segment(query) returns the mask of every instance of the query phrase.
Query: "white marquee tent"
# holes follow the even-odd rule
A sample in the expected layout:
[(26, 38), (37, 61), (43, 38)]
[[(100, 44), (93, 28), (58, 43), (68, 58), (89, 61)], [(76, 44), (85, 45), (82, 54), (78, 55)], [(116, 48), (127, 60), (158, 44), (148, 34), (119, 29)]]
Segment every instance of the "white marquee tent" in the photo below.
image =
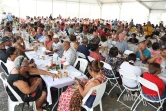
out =
[(28, 15), (29, 16), (43, 16), (45, 17), (50, 15), (51, 14), (55, 17), (56, 17), (60, 14), (64, 17), (69, 17), (90, 18), (94, 18), (113, 19), (117, 19), (115, 18), (122, 20), (129, 21), (133, 18), (135, 23), (141, 23), (141, 24), (148, 21), (149, 19), (152, 23), (156, 24), (162, 21), (166, 24), (166, 1), (164, 0), (0, 0), (2, 1), (0, 5), (2, 7), (0, 11), (10, 12), (14, 15), (24, 18)]

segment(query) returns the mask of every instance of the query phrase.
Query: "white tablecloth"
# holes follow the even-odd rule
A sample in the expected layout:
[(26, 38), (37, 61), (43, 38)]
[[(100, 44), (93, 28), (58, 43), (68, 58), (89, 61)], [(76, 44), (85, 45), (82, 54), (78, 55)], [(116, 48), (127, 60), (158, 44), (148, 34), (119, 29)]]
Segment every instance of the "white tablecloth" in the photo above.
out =
[[(47, 86), (47, 100), (50, 106), (52, 104), (52, 100), (50, 88), (52, 87), (59, 88), (57, 89), (74, 84), (73, 78), (72, 80), (70, 77), (58, 79), (54, 79), (54, 82), (53, 79), (51, 76), (47, 76), (41, 75), (42, 78), (45, 82)], [(36, 52), (32, 51), (33, 52), (25, 52), (25, 53), (29, 59), (33, 58), (35, 61), (35, 62), (39, 69), (45, 70), (46, 68), (44, 67), (48, 64), (49, 64), (51, 57), (47, 57), (45, 60), (39, 59), (37, 59)], [(80, 72), (72, 66), (68, 66), (66, 70), (70, 76), (71, 71), (72, 72)], [(82, 78), (88, 78), (83, 74), (79, 77), (77, 77), (81, 79)]]

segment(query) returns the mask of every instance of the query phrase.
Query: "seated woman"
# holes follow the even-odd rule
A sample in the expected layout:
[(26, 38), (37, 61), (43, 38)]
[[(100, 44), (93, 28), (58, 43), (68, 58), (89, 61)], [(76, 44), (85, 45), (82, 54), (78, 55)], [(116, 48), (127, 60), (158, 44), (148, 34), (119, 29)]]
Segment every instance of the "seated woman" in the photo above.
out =
[(46, 42), (45, 40), (44, 45), (46, 49), (47, 50), (51, 50), (52, 48), (52, 42), (53, 44), (52, 40), (52, 36), (51, 35), (47, 35), (46, 38)]
[(148, 48), (152, 47), (152, 43), (150, 39), (151, 39), (151, 35), (150, 37), (149, 35), (145, 37), (146, 41), (145, 39), (145, 43)]
[(16, 52), (18, 52), (15, 47), (10, 47), (6, 50), (7, 56), (8, 54), (8, 59), (6, 64), (5, 64), (7, 67), (9, 74), (11, 72), (14, 67), (14, 62), (13, 62), (18, 55), (18, 53)]
[(77, 40), (75, 35), (70, 35), (70, 37), (69, 37), (71, 42), (70, 45), (73, 50), (74, 48), (74, 44), (77, 43)]
[[(157, 75), (161, 73), (161, 69), (160, 64), (156, 63), (151, 63), (148, 68), (149, 72), (144, 72), (143, 77), (145, 79), (157, 85), (157, 86), (159, 90), (159, 95), (161, 99), (162, 99), (166, 98), (166, 93), (165, 86), (163, 80), (158, 77)], [(155, 101), (159, 100), (157, 92), (149, 89), (145, 86), (142, 86), (142, 90), (145, 96), (148, 98), (152, 100), (156, 100)]]
[[(123, 61), (121, 58), (117, 57), (118, 55), (118, 48), (116, 47), (112, 47), (109, 52), (109, 53), (108, 57), (107, 57), (105, 62), (111, 65), (113, 71), (116, 77), (120, 76), (119, 75), (119, 68)], [(105, 69), (104, 68), (105, 76), (109, 78), (113, 77), (113, 76), (110, 70)]]
[[(87, 93), (88, 93), (91, 88), (99, 85), (105, 81), (105, 77), (101, 70), (103, 66), (103, 63), (99, 62), (95, 60), (90, 63), (88, 67), (88, 71), (92, 77), (93, 78), (89, 80), (85, 79), (82, 80), (80, 84), (75, 78), (76, 85), (70, 86), (68, 87), (66, 91), (62, 93), (60, 97), (57, 111), (80, 111), (81, 109), (81, 102), (83, 98), (84, 97), (85, 97)], [(93, 101), (91, 101), (88, 99), (89, 101), (86, 102), (86, 104), (89, 108), (90, 107), (92, 106), (89, 104), (93, 104), (94, 100), (93, 98)], [(91, 96), (88, 98), (91, 98), (95, 97), (96, 93), (97, 92), (93, 92)]]
[(89, 56), (93, 58), (98, 61), (104, 60), (102, 59), (104, 58), (100, 55), (99, 51), (99, 47), (98, 44), (94, 44), (90, 46), (91, 51)]
[[(120, 69), (124, 70), (125, 71), (126, 70), (131, 73), (136, 75), (137, 76), (141, 76), (142, 72), (140, 68), (139, 67), (134, 65), (134, 64), (136, 60), (136, 54), (132, 53), (130, 55), (129, 53), (128, 59), (129, 60), (124, 62), (120, 65)], [(125, 73), (123, 73), (122, 77), (122, 83), (128, 87), (133, 88), (137, 87), (138, 84), (137, 83), (135, 80), (128, 79), (124, 77), (123, 76)]]
[(159, 43), (155, 42), (152, 44), (152, 49), (150, 49), (151, 54), (151, 58), (152, 57), (159, 55), (160, 53)]
[(164, 62), (166, 62), (165, 60), (166, 56), (166, 48), (165, 48), (161, 50), (160, 54), (157, 55), (153, 57), (148, 60), (148, 63), (156, 63), (160, 64)]
[[(16, 58), (14, 62), (14, 68), (9, 75), (7, 80), (10, 85), (16, 92), (21, 98), (24, 102), (29, 102), (36, 101), (36, 106), (38, 111), (43, 111), (42, 109), (42, 105), (44, 101), (46, 98), (46, 92), (41, 90), (41, 87), (40, 89), (39, 85), (42, 81), (41, 78), (39, 78), (34, 82), (32, 83), (27, 72), (28, 70), (29, 72), (29, 64), (27, 59), (23, 56), (20, 56)], [(7, 91), (9, 96), (12, 101), (17, 101), (17, 100), (11, 91), (7, 88)], [(28, 96), (29, 94), (29, 98)]]
[[(16, 36), (18, 37), (14, 38), (14, 44), (13, 45), (17, 50), (20, 55), (23, 55), (25, 53), (23, 52), (30, 51), (34, 51), (32, 50), (26, 50), (24, 41), (23, 40), (20, 36)], [(23, 44), (23, 45), (22, 46), (22, 44)]]
[(101, 40), (99, 44), (100, 46), (104, 48), (108, 48), (108, 44), (106, 36), (101, 36)]
[(133, 33), (131, 35), (132, 39), (131, 37), (128, 41), (128, 43), (134, 44), (137, 44), (139, 42), (137, 38), (136, 39), (136, 35), (137, 34)]
[(118, 41), (119, 40), (118, 35), (116, 32), (116, 30), (112, 30), (112, 41)]

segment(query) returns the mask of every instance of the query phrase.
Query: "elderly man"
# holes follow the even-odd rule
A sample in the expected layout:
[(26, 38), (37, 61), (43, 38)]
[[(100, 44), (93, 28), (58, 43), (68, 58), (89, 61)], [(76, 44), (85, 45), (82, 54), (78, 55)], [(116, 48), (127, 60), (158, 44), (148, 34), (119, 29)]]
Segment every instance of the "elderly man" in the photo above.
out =
[(120, 52), (124, 53), (124, 51), (128, 49), (128, 45), (126, 41), (124, 40), (126, 35), (125, 35), (124, 31), (123, 33), (120, 33), (119, 36), (119, 41), (116, 42), (115, 47), (117, 47)]
[(85, 56), (89, 56), (90, 53), (88, 47), (87, 49), (88, 39), (86, 38), (85, 37), (82, 41), (82, 45), (80, 45), (77, 43), (74, 44), (74, 49), (79, 52), (83, 53)]
[(144, 41), (142, 42), (140, 42), (136, 51), (136, 55), (138, 59), (139, 58), (143, 61), (145, 61), (151, 57), (151, 53), (150, 52), (146, 47), (146, 45)]
[(2, 60), (5, 64), (7, 62), (8, 54), (7, 56), (6, 51), (4, 41), (0, 40), (0, 60)]
[(62, 58), (67, 60), (70, 64), (70, 65), (74, 65), (75, 61), (76, 61), (77, 55), (75, 51), (70, 47), (70, 43), (68, 41), (64, 41), (66, 42), (63, 42), (63, 46), (64, 52)]
[(38, 39), (39, 42), (44, 43), (46, 41), (46, 37), (48, 34), (48, 33), (45, 29), (42, 34), (44, 35), (42, 36)]
[(166, 48), (166, 37), (164, 36), (162, 37), (161, 37), (159, 41), (159, 45), (161, 49), (164, 48)]
[(57, 53), (60, 58), (61, 58), (64, 51), (62, 47), (61, 41), (60, 43), (59, 40), (58, 36), (54, 35), (53, 39), (51, 40), (53, 41), (52, 46), (52, 51), (47, 54), (50, 54)]
[(90, 44), (99, 44), (100, 42), (100, 38), (98, 37), (98, 33), (97, 32), (93, 32), (93, 36), (94, 38), (90, 40)]
[(35, 39), (39, 40), (39, 38), (41, 38), (43, 36), (42, 31), (40, 27), (38, 27), (37, 32)]

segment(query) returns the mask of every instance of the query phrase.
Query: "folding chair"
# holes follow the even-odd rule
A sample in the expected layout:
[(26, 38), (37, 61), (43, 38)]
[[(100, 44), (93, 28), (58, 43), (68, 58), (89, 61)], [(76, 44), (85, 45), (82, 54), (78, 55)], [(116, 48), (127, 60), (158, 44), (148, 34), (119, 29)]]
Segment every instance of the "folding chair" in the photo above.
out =
[(5, 64), (1, 59), (0, 61), (0, 65), (4, 73), (5, 71), (6, 75), (10, 75), (9, 74), (8, 70)]
[(77, 52), (78, 59), (80, 57), (86, 59), (86, 56), (82, 53), (81, 52)]
[(79, 61), (80, 65), (79, 66), (79, 71), (82, 71), (80, 72), (85, 73), (86, 70), (88, 65), (88, 61), (85, 59), (81, 58), (77, 58), (76, 62), (74, 63), (74, 67), (76, 67)]
[[(125, 91), (132, 96), (135, 96), (130, 92), (135, 91), (140, 91), (141, 88), (138, 82), (137, 82), (137, 78), (135, 74), (128, 72), (130, 71), (125, 70), (125, 71), (121, 69), (120, 68), (119, 72), (122, 78), (123, 78), (131, 80), (135, 80), (137, 83), (138, 84), (135, 88), (131, 88), (127, 86), (125, 84), (124, 85), (122, 80), (122, 84), (124, 88), (124, 89), (120, 95), (117, 100), (118, 101), (127, 107), (131, 110), (132, 110), (134, 106), (138, 99), (138, 96), (135, 102), (133, 103), (131, 107), (125, 104), (124, 102), (120, 101), (121, 96), (123, 95)], [(128, 93), (129, 92), (131, 93)]]
[[(113, 85), (113, 86), (107, 94), (109, 95), (111, 92), (115, 87), (119, 88), (122, 93), (122, 91), (120, 85), (119, 86), (117, 79), (120, 77), (116, 77), (113, 71), (111, 66), (107, 63), (103, 61), (100, 61), (104, 63), (104, 68), (111, 71), (113, 75), (113, 77), (111, 78), (106, 77), (110, 84)], [(116, 81), (115, 82), (115, 83), (111, 81), (112, 80)]]
[[(99, 103), (100, 107), (100, 111), (103, 111), (102, 106), (102, 98), (104, 94), (106, 87), (107, 79), (105, 82), (101, 84), (90, 89), (90, 90), (83, 99), (82, 102), (82, 107), (86, 109), (88, 111), (93, 111), (94, 107), (96, 107)], [(92, 108), (87, 107), (86, 104), (87, 100), (93, 92), (94, 91), (96, 91), (96, 97), (93, 103)]]
[[(15, 106), (20, 104), (23, 103), (24, 103), (21, 98), (14, 90), (9, 84), (7, 81), (7, 77), (5, 73), (3, 72), (0, 73), (0, 78), (2, 81), (5, 88), (5, 90), (7, 86), (9, 89), (13, 94), (18, 101), (16, 101), (16, 102), (11, 100), (9, 96), (8, 94), (8, 111), (14, 111)], [(36, 111), (37, 111), (36, 106), (35, 100), (34, 102), (31, 102), (33, 106), (33, 110)]]
[[(157, 92), (158, 96), (158, 100), (152, 100), (146, 97), (143, 93), (142, 89), (141, 89), (139, 97), (140, 100), (135, 107), (134, 110), (135, 111), (135, 110), (141, 101), (145, 100), (148, 101), (148, 104), (150, 105), (158, 111), (162, 108), (164, 101), (165, 99), (166, 101), (166, 98), (162, 99), (160, 98), (159, 91), (157, 85), (141, 77), (136, 78), (139, 80), (137, 81), (141, 83), (139, 84), (141, 84), (149, 89), (150, 89)], [(160, 105), (158, 108), (151, 104), (149, 102), (153, 103), (159, 103)]]

